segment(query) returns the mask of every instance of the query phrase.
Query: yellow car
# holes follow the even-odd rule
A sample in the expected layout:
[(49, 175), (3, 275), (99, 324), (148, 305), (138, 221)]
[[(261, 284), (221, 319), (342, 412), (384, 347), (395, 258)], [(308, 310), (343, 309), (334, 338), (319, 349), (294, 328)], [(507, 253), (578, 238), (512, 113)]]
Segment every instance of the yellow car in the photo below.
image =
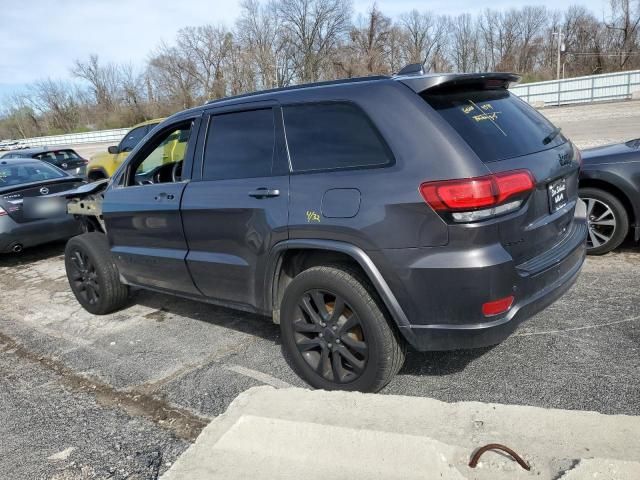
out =
[(116, 170), (134, 148), (146, 135), (151, 130), (164, 119), (161, 118), (147, 121), (137, 124), (128, 132), (117, 146), (112, 146), (108, 147), (107, 152), (98, 153), (90, 158), (87, 170), (87, 176), (90, 182), (111, 177)]

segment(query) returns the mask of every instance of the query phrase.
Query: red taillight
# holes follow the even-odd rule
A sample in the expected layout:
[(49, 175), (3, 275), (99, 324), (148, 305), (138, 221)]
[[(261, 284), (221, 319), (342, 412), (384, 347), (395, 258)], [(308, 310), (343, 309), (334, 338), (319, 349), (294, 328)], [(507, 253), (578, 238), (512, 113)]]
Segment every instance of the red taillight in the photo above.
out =
[(0, 208), (0, 217), (3, 216), (7, 216), (8, 214), (1, 206)]
[(519, 170), (480, 177), (465, 179), (423, 183), (420, 187), (420, 192), (427, 203), (436, 211), (468, 211), (496, 206), (503, 203), (512, 197), (530, 192), (534, 188), (535, 184), (531, 173), (526, 170)]
[(492, 316), (500, 314), (505, 312), (509, 310), (513, 304), (514, 298), (512, 295), (507, 297), (493, 301), (484, 303), (482, 306), (482, 311), (484, 316)]

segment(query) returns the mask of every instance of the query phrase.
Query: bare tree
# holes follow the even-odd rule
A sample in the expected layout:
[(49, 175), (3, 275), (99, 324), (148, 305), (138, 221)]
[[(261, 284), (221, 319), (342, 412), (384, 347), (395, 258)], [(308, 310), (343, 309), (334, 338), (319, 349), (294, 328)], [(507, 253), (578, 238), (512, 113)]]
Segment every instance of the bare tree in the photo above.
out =
[(263, 5), (257, 0), (244, 0), (241, 4), (242, 12), (236, 26), (238, 42), (247, 53), (247, 57), (251, 64), (251, 68), (255, 69), (258, 81), (258, 87), (265, 88), (280, 86), (284, 77), (281, 70), (287, 63), (286, 46), (288, 40), (280, 31), (280, 21), (274, 2)]
[(185, 60), (181, 63), (186, 70), (186, 74), (190, 76), (197, 90), (195, 96), (201, 99), (218, 98), (225, 95), (223, 68), (224, 63), (231, 49), (231, 38), (228, 31), (222, 26), (205, 25), (198, 27), (188, 27), (181, 29), (178, 33), (175, 53)]
[(479, 69), (479, 48), (480, 34), (476, 24), (470, 14), (463, 14), (450, 20), (450, 47), (452, 51), (452, 58), (455, 69), (460, 72), (471, 72)]
[(611, 19), (606, 25), (607, 28), (614, 32), (613, 47), (616, 51), (618, 60), (618, 68), (623, 70), (628, 63), (633, 53), (638, 51), (638, 37), (640, 21), (640, 2), (631, 2), (631, 0), (610, 0), (611, 10)]
[(520, 39), (515, 64), (515, 71), (524, 72), (532, 71), (539, 56), (539, 52), (544, 44), (543, 33), (548, 16), (547, 11), (545, 7), (535, 7), (525, 6), (516, 13), (520, 27)]
[(162, 43), (150, 59), (149, 62), (148, 72), (150, 80), (155, 86), (157, 90), (162, 92), (162, 97), (179, 108), (188, 108), (196, 105), (196, 81), (191, 72), (197, 68), (191, 64), (191, 60), (182, 56), (177, 48)]
[(48, 122), (53, 130), (61, 133), (74, 131), (77, 125), (79, 114), (78, 104), (76, 100), (77, 96), (77, 89), (70, 84), (49, 79), (36, 82), (31, 88), (31, 93), (38, 110), (44, 114), (45, 122)]
[(424, 63), (426, 71), (433, 70), (437, 70), (437, 63), (440, 58), (441, 51), (443, 46), (447, 24), (446, 18), (438, 17), (429, 12), (425, 12), (421, 13), (416, 10), (410, 12), (400, 16), (400, 24), (405, 33), (404, 38), (404, 48), (406, 63)]
[(1, 129), (0, 137), (21, 138), (27, 138), (40, 135), (42, 132), (42, 125), (33, 106), (30, 95), (23, 93), (14, 93), (5, 99), (4, 111), (0, 112)]
[(562, 11), (533, 6), (523, 6), (506, 10), (487, 9), (478, 15), (466, 14), (450, 17), (414, 10), (391, 19), (373, 2), (366, 13), (353, 18), (351, 0), (242, 0), (240, 16), (231, 28), (221, 25), (192, 26), (181, 29), (172, 41), (159, 44), (141, 66), (101, 62), (97, 54), (75, 61), (70, 70), (78, 82), (62, 82), (48, 79), (36, 82), (23, 92), (0, 100), (0, 136), (28, 136), (81, 129), (127, 126), (144, 119), (168, 115), (178, 110), (200, 104), (208, 99), (291, 84), (344, 77), (395, 73), (408, 63), (424, 63), (426, 71), (514, 71), (523, 74), (525, 81), (555, 78), (557, 55), (557, 38), (553, 33), (562, 32), (566, 48), (561, 59), (568, 75), (573, 76), (640, 68), (640, 0), (609, 0), (608, 10), (601, 20), (583, 6), (574, 6)]
[(106, 110), (110, 110), (117, 102), (118, 89), (119, 89), (118, 69), (114, 64), (100, 65), (98, 55), (92, 54), (87, 61), (76, 60), (71, 70), (72, 74), (77, 77), (85, 80), (90, 84), (96, 104)]
[(307, 82), (319, 80), (322, 75), (322, 68), (332, 56), (341, 38), (348, 28), (351, 16), (351, 2), (347, 0), (277, 0), (276, 9), (293, 50), (293, 65), (297, 79), (301, 82)]
[(353, 29), (350, 36), (350, 40), (353, 45), (357, 55), (361, 60), (363, 68), (363, 73), (367, 74), (382, 73), (389, 73), (388, 64), (385, 60), (385, 56), (387, 52), (386, 48), (391, 28), (391, 19), (382, 14), (375, 3), (374, 3), (361, 26)]

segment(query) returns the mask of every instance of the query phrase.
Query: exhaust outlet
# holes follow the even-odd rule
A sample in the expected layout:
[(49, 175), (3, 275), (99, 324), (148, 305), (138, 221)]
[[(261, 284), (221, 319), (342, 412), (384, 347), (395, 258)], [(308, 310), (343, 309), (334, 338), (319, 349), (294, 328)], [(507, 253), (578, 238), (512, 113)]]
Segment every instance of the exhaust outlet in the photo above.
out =
[(14, 244), (11, 249), (12, 252), (15, 253), (19, 253), (23, 251), (23, 245), (18, 243), (19, 244)]

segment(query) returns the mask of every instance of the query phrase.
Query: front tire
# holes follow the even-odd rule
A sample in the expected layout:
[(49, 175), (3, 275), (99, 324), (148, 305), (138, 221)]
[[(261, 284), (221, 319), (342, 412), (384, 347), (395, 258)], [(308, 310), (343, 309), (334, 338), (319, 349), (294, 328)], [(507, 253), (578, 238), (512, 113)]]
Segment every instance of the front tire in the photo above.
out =
[(627, 212), (624, 206), (617, 197), (606, 191), (596, 188), (587, 187), (579, 189), (579, 196), (587, 205), (588, 236), (587, 241), (587, 253), (591, 255), (600, 255), (608, 253), (618, 247), (627, 236), (629, 228), (629, 220)]
[(287, 360), (295, 372), (312, 387), (328, 390), (345, 390), (367, 392), (377, 392), (389, 383), (403, 365), (405, 356), (405, 344), (391, 323), (375, 291), (367, 280), (358, 270), (343, 266), (317, 266), (304, 271), (295, 277), (284, 292), (280, 313), (280, 319), (283, 347)]
[(128, 287), (119, 281), (119, 273), (111, 255), (107, 238), (103, 233), (92, 232), (79, 235), (69, 240), (65, 249), (65, 266), (69, 284), (76, 298), (83, 308), (92, 314), (101, 315), (110, 313), (121, 308), (126, 304), (128, 296)]

